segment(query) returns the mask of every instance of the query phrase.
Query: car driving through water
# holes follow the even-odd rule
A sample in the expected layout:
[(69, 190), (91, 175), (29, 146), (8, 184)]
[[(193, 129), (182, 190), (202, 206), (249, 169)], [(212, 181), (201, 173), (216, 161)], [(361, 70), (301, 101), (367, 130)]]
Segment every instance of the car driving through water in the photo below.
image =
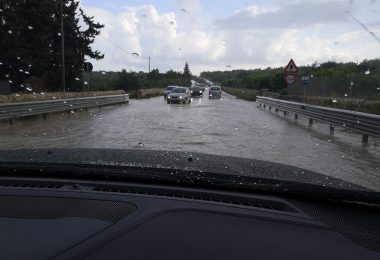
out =
[(222, 91), (220, 86), (211, 86), (209, 89), (209, 98), (212, 99), (217, 98), (221, 98), (222, 96)]
[(183, 87), (175, 87), (177, 88), (173, 88), (171, 91), (167, 96), (167, 102), (168, 104), (173, 103), (183, 103), (183, 104), (187, 103), (191, 103), (191, 93), (189, 88)]
[(190, 88), (191, 93), (191, 97), (203, 97), (204, 91), (203, 87), (199, 86), (194, 86)]

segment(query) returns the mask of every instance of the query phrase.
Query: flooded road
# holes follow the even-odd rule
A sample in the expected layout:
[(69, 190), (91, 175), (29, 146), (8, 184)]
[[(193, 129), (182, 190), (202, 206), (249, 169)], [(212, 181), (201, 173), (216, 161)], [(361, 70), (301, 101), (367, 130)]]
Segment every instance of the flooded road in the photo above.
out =
[(332, 176), (380, 191), (380, 140), (371, 139), (368, 145), (361, 144), (361, 135), (337, 128), (334, 135), (330, 135), (328, 125), (317, 122), (309, 128), (307, 119), (301, 118), (297, 121), (291, 117), (285, 118), (281, 115), (258, 108), (256, 103), (240, 100), (225, 94), (222, 100), (209, 100), (208, 97), (194, 99), (190, 105), (165, 104), (163, 97), (141, 100), (131, 100), (129, 105), (113, 106), (86, 111), (49, 115), (47, 120), (39, 118), (16, 121), (12, 126), (6, 123), (0, 124), (0, 149), (40, 148), (106, 148), (176, 150), (259, 159), (292, 165)]

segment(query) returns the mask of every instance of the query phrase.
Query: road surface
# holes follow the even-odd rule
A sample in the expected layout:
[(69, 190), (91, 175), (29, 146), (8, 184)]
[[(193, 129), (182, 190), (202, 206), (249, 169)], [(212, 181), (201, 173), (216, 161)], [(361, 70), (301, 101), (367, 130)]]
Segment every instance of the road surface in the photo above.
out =
[(256, 103), (237, 99), (225, 93), (222, 100), (210, 100), (206, 97), (193, 99), (191, 105), (166, 104), (162, 97), (143, 100), (131, 100), (129, 105), (104, 107), (100, 110), (79, 111), (50, 115), (46, 121), (41, 118), (16, 121), (13, 125), (0, 124), (0, 149), (38, 148), (115, 148), (136, 149), (175, 150), (195, 152), (260, 159), (296, 166), (336, 177), (380, 191), (380, 140), (371, 139), (368, 145), (361, 144), (361, 135), (337, 128), (334, 135), (330, 135), (328, 125), (316, 122), (310, 129), (307, 119), (300, 118), (297, 122), (292, 117), (286, 118), (281, 114), (276, 114), (257, 107)]

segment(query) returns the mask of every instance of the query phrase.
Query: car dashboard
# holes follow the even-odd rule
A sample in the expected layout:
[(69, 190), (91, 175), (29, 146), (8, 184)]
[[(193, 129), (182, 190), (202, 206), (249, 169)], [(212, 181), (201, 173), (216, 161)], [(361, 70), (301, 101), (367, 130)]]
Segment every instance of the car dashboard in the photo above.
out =
[(172, 186), (132, 182), (94, 181), (83, 179), (20, 178), (2, 177), (0, 181), (0, 255), (1, 259), (257, 259), (380, 259), (380, 216), (378, 208), (369, 208), (360, 205), (298, 198)]

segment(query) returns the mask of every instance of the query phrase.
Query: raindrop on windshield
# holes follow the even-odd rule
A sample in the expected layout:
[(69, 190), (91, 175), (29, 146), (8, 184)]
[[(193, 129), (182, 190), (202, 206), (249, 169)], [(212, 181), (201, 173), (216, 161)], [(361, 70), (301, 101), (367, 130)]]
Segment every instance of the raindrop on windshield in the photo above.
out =
[(61, 36), (61, 33), (56, 34), (59, 36)]
[(19, 60), (21, 60), (21, 58), (19, 57), (16, 58)]
[(347, 97), (348, 95), (349, 94), (345, 93), (344, 96)]
[(138, 143), (139, 146), (144, 146), (144, 144), (142, 143)]
[(19, 72), (25, 72), (21, 69), (19, 69)]
[(338, 102), (335, 98), (334, 100), (333, 98), (332, 103), (337, 103)]
[(9, 32), (7, 33), (12, 34), (12, 31), (10, 30), (7, 31)]
[(14, 82), (12, 80), (8, 80), (10, 81), (8, 82), (12, 84)]
[(107, 73), (103, 71), (102, 74), (105, 75)]
[(84, 82), (85, 85), (88, 85), (88, 82)]
[(20, 95), (16, 93), (15, 96), (17, 97), (21, 96)]
[(266, 125), (262, 125), (263, 129), (264, 128), (268, 127)]
[(365, 70), (365, 75), (367, 75), (371, 74), (371, 72), (369, 68), (366, 72)]
[(71, 110), (70, 112), (71, 114), (75, 114), (75, 111)]
[(30, 73), (28, 71), (24, 71), (25, 74), (29, 75)]
[(32, 30), (34, 28), (31, 26), (26, 27), (30, 30)]
[(79, 81), (80, 79), (79, 78), (75, 78), (75, 80)]
[(45, 93), (43, 92), (39, 93), (42, 95), (45, 95)]
[(1, 63), (0, 61), (0, 65), (3, 65), (2, 61)]
[(28, 87), (25, 89), (31, 92), (32, 90), (32, 88)]

